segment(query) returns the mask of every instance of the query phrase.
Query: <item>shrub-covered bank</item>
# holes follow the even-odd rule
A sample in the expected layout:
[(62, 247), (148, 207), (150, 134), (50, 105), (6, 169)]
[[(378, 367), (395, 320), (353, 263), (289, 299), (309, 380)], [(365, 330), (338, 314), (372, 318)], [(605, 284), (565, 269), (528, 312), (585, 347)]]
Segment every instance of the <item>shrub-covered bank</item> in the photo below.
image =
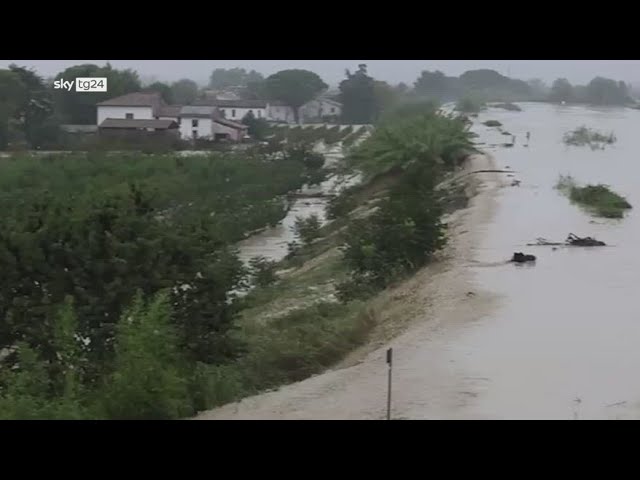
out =
[[(360, 145), (354, 148), (348, 164), (370, 179), (391, 176), (392, 180), (371, 199), (362, 188), (344, 193), (334, 203), (333, 222), (306, 235), (310, 222), (300, 221), (301, 245), (284, 264), (293, 265), (293, 271), (279, 274), (269, 262), (257, 260), (251, 265), (259, 274), (259, 286), (242, 299), (233, 301), (227, 295), (241, 284), (245, 274), (230, 245), (244, 232), (273, 221), (278, 216), (264, 213), (284, 193), (313, 176), (318, 163), (310, 156), (292, 153), (274, 157), (260, 152), (240, 158), (183, 159), (159, 156), (158, 164), (132, 161), (128, 174), (104, 161), (85, 159), (65, 166), (73, 171), (60, 175), (48, 162), (62, 170), (58, 158), (41, 159), (43, 165), (6, 161), (16, 169), (1, 202), (20, 204), (15, 216), (9, 215), (0, 222), (0, 261), (9, 273), (0, 287), (0, 306), (6, 321), (0, 334), (5, 357), (0, 382), (0, 416), (6, 418), (177, 418), (269, 388), (303, 378), (329, 367), (365, 340), (376, 320), (367, 307), (367, 297), (426, 264), (445, 241), (445, 226), (441, 220), (444, 197), (435, 187), (472, 149), (467, 123), (461, 118), (439, 114), (431, 105), (394, 112)], [(89, 167), (91, 179), (83, 186), (77, 170)], [(253, 209), (261, 213), (250, 222), (239, 218)], [(40, 180), (35, 182), (24, 172), (30, 169)], [(363, 222), (351, 215), (359, 208)]]

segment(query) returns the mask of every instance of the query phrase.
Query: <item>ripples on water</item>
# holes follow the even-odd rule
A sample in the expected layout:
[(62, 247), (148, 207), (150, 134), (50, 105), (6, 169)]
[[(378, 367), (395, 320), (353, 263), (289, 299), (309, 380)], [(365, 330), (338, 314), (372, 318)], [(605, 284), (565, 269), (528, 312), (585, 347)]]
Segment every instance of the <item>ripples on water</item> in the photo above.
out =
[[(479, 115), (475, 129), (486, 144), (501, 143), (503, 135), (478, 123), (491, 119), (502, 121), (504, 129), (516, 135), (515, 148), (497, 148), (492, 151), (499, 168), (510, 166), (522, 182), (521, 187), (504, 188), (499, 195), (497, 212), (476, 252), (478, 262), (496, 262), (506, 259), (515, 251), (525, 251), (539, 257), (534, 268), (516, 268), (512, 265), (473, 269), (478, 285), (503, 297), (501, 305), (488, 317), (467, 327), (456, 341), (456, 356), (474, 375), (489, 378), (480, 395), (466, 406), (466, 414), (471, 417), (514, 418), (640, 418), (640, 381), (637, 374), (640, 369), (640, 277), (640, 218), (637, 211), (640, 206), (640, 111), (617, 108), (598, 109), (540, 104), (521, 104), (524, 112), (510, 112), (492, 109)], [(570, 174), (580, 183), (604, 183), (625, 197), (636, 207), (623, 220), (601, 220), (591, 224), (593, 218), (556, 191), (554, 186), (560, 174)], [(618, 143), (600, 152), (581, 147), (567, 147), (562, 142), (563, 134), (582, 125), (616, 135)], [(525, 247), (539, 237), (562, 242), (570, 232), (583, 236), (593, 236), (614, 246), (601, 248), (575, 248)], [(526, 132), (531, 132), (530, 146), (524, 147)]]

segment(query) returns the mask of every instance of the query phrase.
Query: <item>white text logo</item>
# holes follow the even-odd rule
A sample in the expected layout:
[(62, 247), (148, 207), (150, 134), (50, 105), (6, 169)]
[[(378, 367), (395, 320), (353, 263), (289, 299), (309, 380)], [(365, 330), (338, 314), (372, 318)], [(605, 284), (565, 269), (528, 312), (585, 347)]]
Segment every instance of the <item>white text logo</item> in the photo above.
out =
[(62, 79), (54, 81), (54, 89), (63, 89), (68, 91), (72, 90), (75, 84), (75, 92), (107, 92), (107, 77), (95, 77), (81, 78), (79, 77), (74, 80), (68, 81)]

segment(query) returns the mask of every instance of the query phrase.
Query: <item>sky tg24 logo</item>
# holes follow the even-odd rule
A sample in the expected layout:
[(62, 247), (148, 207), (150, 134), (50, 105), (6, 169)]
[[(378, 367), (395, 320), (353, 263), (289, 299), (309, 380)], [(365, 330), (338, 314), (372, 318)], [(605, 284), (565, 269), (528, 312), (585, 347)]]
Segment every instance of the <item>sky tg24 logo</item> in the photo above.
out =
[(78, 77), (74, 80), (66, 81), (62, 79), (54, 81), (54, 89), (61, 89), (71, 91), (75, 84), (75, 92), (107, 92), (107, 77), (88, 77), (86, 78)]

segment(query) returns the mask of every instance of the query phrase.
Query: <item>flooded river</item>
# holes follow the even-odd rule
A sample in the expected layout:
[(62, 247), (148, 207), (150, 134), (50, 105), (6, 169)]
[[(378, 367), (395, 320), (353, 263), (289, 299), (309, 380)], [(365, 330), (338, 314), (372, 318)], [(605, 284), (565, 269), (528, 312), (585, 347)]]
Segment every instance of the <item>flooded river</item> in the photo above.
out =
[[(474, 269), (476, 283), (500, 296), (498, 307), (483, 319), (467, 326), (457, 338), (451, 353), (470, 377), (487, 379), (477, 390), (475, 400), (466, 407), (468, 416), (496, 418), (640, 418), (640, 383), (636, 376), (640, 366), (640, 303), (635, 297), (640, 291), (640, 255), (636, 247), (640, 244), (640, 185), (637, 180), (640, 175), (640, 111), (627, 109), (595, 109), (537, 104), (522, 104), (523, 112), (490, 111), (480, 115), (479, 122), (490, 118), (501, 121), (505, 129), (517, 136), (515, 148), (497, 148), (493, 152), (499, 167), (510, 166), (522, 182), (520, 187), (500, 190), (496, 213), (477, 252), (477, 261), (492, 262), (522, 250), (538, 256), (535, 267), (518, 268), (511, 265)], [(637, 207), (621, 220), (595, 220), (556, 191), (554, 186), (560, 174), (571, 174), (579, 183), (606, 183)], [(565, 147), (562, 142), (563, 134), (582, 125), (606, 132), (614, 131), (619, 142), (603, 151), (593, 151), (585, 147)], [(576, 248), (525, 247), (537, 237), (563, 241), (570, 232), (583, 236), (593, 236), (613, 246), (596, 249)], [(479, 125), (480, 141), (493, 144), (496, 134)], [(524, 146), (526, 132), (532, 132), (528, 148)]]
[[(393, 417), (409, 419), (617, 419), (640, 418), (640, 312), (640, 253), (640, 182), (640, 111), (627, 109), (599, 109), (541, 104), (521, 104), (522, 113), (494, 109), (481, 113), (474, 128), (480, 135), (479, 141), (488, 145), (510, 142), (512, 138), (479, 124), (488, 119), (498, 120), (517, 138), (514, 148), (485, 147), (494, 157), (498, 168), (510, 167), (521, 184), (517, 187), (498, 188), (490, 194), (492, 206), (482, 211), (472, 229), (451, 232), (463, 239), (457, 268), (420, 274), (414, 279), (428, 304), (407, 331), (348, 368), (337, 369), (287, 387), (209, 412), (202, 418), (297, 418), (382, 419), (386, 412), (386, 347), (394, 347)], [(560, 174), (571, 174), (578, 183), (606, 183), (636, 206), (621, 220), (595, 219), (553, 188)], [(562, 141), (563, 134), (582, 125), (616, 135), (617, 144), (595, 152), (586, 147), (566, 147)], [(569, 233), (596, 237), (611, 246), (596, 248), (525, 247), (539, 237), (562, 243)], [(527, 267), (504, 263), (516, 250), (537, 255), (536, 265)], [(526, 131), (532, 134), (526, 147)]]

